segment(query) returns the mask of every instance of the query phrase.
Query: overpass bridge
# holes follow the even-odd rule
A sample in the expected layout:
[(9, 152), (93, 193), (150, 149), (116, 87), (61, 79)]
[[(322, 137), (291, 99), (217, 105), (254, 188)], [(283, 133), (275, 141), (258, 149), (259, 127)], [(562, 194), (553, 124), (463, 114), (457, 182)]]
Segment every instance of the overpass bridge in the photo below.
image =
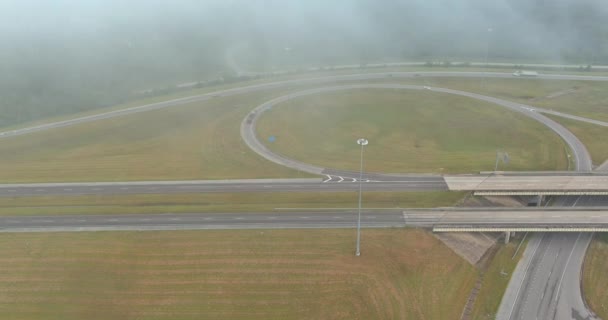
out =
[(434, 232), (608, 232), (608, 207), (591, 207), (576, 209), (572, 207), (525, 208), (518, 209), (514, 208), (492, 208), (455, 208), (421, 209), (404, 210), (403, 214), (406, 225), (432, 228)]
[(443, 177), (450, 191), (472, 191), (474, 195), (485, 196), (497, 195), (512, 196), (526, 196), (535, 195), (539, 196), (552, 195), (608, 195), (608, 175), (604, 174), (580, 173), (529, 173), (509, 174), (505, 175), (497, 173), (482, 174), (476, 175), (447, 175)]

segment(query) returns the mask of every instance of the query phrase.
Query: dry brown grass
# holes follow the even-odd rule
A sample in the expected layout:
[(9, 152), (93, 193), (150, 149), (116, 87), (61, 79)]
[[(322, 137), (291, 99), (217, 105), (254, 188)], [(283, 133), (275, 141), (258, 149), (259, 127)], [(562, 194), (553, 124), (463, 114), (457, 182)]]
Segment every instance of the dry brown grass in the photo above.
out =
[(432, 236), (420, 230), (388, 229), (384, 230), (364, 230), (362, 237), (362, 255), (358, 258), (353, 255), (354, 230), (281, 230), (257, 231), (64, 233), (60, 234), (0, 234), (0, 313), (7, 319), (310, 319), (457, 319), (475, 279), (475, 270)]
[(605, 273), (608, 269), (608, 234), (596, 234), (591, 244), (585, 259), (583, 274), (583, 291), (587, 302), (593, 311), (602, 319), (608, 319), (608, 278)]

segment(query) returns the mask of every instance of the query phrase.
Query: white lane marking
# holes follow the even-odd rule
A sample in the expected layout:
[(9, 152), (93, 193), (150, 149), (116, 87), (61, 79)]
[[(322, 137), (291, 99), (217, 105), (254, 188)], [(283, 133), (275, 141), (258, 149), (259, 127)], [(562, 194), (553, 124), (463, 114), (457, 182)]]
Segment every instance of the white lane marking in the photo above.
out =
[(37, 189), (34, 191), (38, 192), (42, 192), (46, 190), (42, 189)]
[(95, 191), (99, 191), (103, 189), (99, 188), (92, 188), (91, 190)]
[(22, 221), (18, 220), (7, 220), (4, 222), (9, 223), (19, 223)]
[(117, 219), (107, 219), (107, 221), (112, 222), (116, 222), (119, 220)]
[(340, 216), (333, 216), (334, 219), (342, 219), (342, 217)]
[(275, 217), (267, 217), (268, 220), (274, 220), (277, 218)]
[(205, 218), (202, 219), (204, 220), (215, 220), (213, 218), (207, 217)]
[(62, 190), (67, 191), (72, 191), (72, 189), (70, 188), (65, 188)]
[(357, 179), (355, 178), (351, 178), (353, 177), (349, 178), (350, 179), (352, 179), (352, 182), (357, 182)]
[(325, 183), (332, 180), (332, 177), (330, 175), (326, 175), (327, 179), (326, 179), (321, 182)]
[(344, 181), (344, 178), (340, 176), (339, 175), (340, 180), (336, 182), (340, 182)]
[(168, 220), (173, 221), (179, 221), (182, 219), (180, 218), (171, 218)]
[(245, 218), (241, 217), (237, 217), (233, 218), (233, 220), (242, 220)]
[(309, 217), (307, 216), (301, 216), (300, 219), (309, 219)]
[(32, 220), (32, 222), (39, 223), (50, 223), (54, 222), (53, 220), (43, 219), (41, 220)]
[(152, 219), (146, 218), (142, 218), (138, 220), (142, 221), (149, 221)]

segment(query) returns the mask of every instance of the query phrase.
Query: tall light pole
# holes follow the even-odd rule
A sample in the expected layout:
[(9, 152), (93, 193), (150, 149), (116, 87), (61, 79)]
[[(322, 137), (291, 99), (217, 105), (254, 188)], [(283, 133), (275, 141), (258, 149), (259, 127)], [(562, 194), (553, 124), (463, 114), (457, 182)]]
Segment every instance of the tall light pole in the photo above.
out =
[(360, 238), (361, 218), (361, 214), (362, 192), (362, 184), (363, 162), (363, 147), (369, 144), (368, 139), (361, 138), (356, 141), (361, 146), (360, 157), (360, 168), (359, 189), (358, 210), (357, 231), (356, 254), (356, 256), (360, 256)]
[[(493, 29), (491, 28), (487, 28), (486, 41), (485, 63), (484, 67), (487, 69), (488, 67), (489, 50), (490, 42), (490, 36), (493, 31)], [(485, 72), (484, 75), (482, 78), (482, 86), (484, 89), (486, 85), (486, 81)], [(487, 72), (487, 71), (488, 70), (484, 71)]]
[(485, 67), (488, 68), (489, 47), (490, 45), (490, 35), (493, 31), (492, 27), (487, 29), (486, 42), (486, 48), (485, 63)]

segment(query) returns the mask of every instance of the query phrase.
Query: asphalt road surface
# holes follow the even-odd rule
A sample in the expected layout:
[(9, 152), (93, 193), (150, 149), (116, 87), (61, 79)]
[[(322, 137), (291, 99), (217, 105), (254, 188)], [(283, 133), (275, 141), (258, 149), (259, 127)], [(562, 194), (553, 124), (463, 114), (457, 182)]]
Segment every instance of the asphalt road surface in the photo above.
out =
[[(260, 213), (190, 213), (176, 214), (172, 213), (162, 214), (68, 215), (46, 216), (0, 216), (0, 232), (21, 232), (38, 231), (42, 232), (63, 231), (141, 230), (226, 229), (293, 228), (351, 228), (356, 226), (357, 209), (306, 209)], [(392, 209), (367, 209), (362, 211), (362, 226), (368, 228), (413, 226), (418, 227), (429, 227), (446, 222), (453, 224), (483, 224), (496, 217), (496, 225), (503, 224), (525, 226), (562, 223), (564, 219), (572, 223), (585, 224), (597, 222), (608, 223), (608, 210), (571, 212), (565, 211), (552, 211), (545, 213), (537, 212), (530, 214), (520, 210), (496, 211), (490, 208), (486, 210), (465, 212), (461, 210), (447, 212)]]
[[(0, 217), (0, 232), (27, 232), (38, 231), (42, 232), (63, 231), (91, 231), (114, 230), (165, 230), (220, 229), (319, 228), (352, 228), (356, 226), (357, 210), (352, 210), (340, 211), (309, 211), (266, 213), (212, 213), (117, 215), (73, 215), (29, 217), (25, 216), (7, 217)], [(401, 227), (405, 225), (401, 210), (383, 210), (381, 211), (363, 211), (362, 222), (362, 227)]]
[[(83, 195), (138, 194), (202, 193), (229, 193), (252, 192), (336, 192), (359, 191), (359, 184), (356, 180), (342, 177), (333, 177), (333, 181), (317, 179), (272, 179), (230, 180), (176, 181), (121, 182), (63, 183), (23, 184), (0, 184), (0, 197), (21, 197), (55, 195)], [(443, 177), (439, 176), (426, 175), (422, 176), (404, 176), (383, 181), (364, 181), (364, 191), (447, 191), (448, 187)]]
[[(530, 241), (522, 259), (510, 282), (500, 307), (497, 319), (536, 319), (577, 320), (598, 319), (585, 305), (580, 288), (580, 281), (581, 269), (586, 251), (591, 239), (591, 234), (585, 233), (548, 233), (538, 234)], [(608, 198), (599, 196), (570, 196), (559, 198), (556, 205), (569, 206), (604, 206), (608, 204)]]
[(522, 208), (514, 209), (516, 208), (494, 207), (490, 208), (446, 208), (439, 210), (426, 210), (404, 209), (404, 217), (408, 224), (430, 227), (434, 226), (479, 227), (491, 226), (496, 227), (525, 227), (530, 226), (539, 227), (562, 226), (608, 226), (608, 207), (604, 207), (586, 208), (592, 210), (574, 210), (574, 208), (555, 208), (555, 207), (535, 209)]

